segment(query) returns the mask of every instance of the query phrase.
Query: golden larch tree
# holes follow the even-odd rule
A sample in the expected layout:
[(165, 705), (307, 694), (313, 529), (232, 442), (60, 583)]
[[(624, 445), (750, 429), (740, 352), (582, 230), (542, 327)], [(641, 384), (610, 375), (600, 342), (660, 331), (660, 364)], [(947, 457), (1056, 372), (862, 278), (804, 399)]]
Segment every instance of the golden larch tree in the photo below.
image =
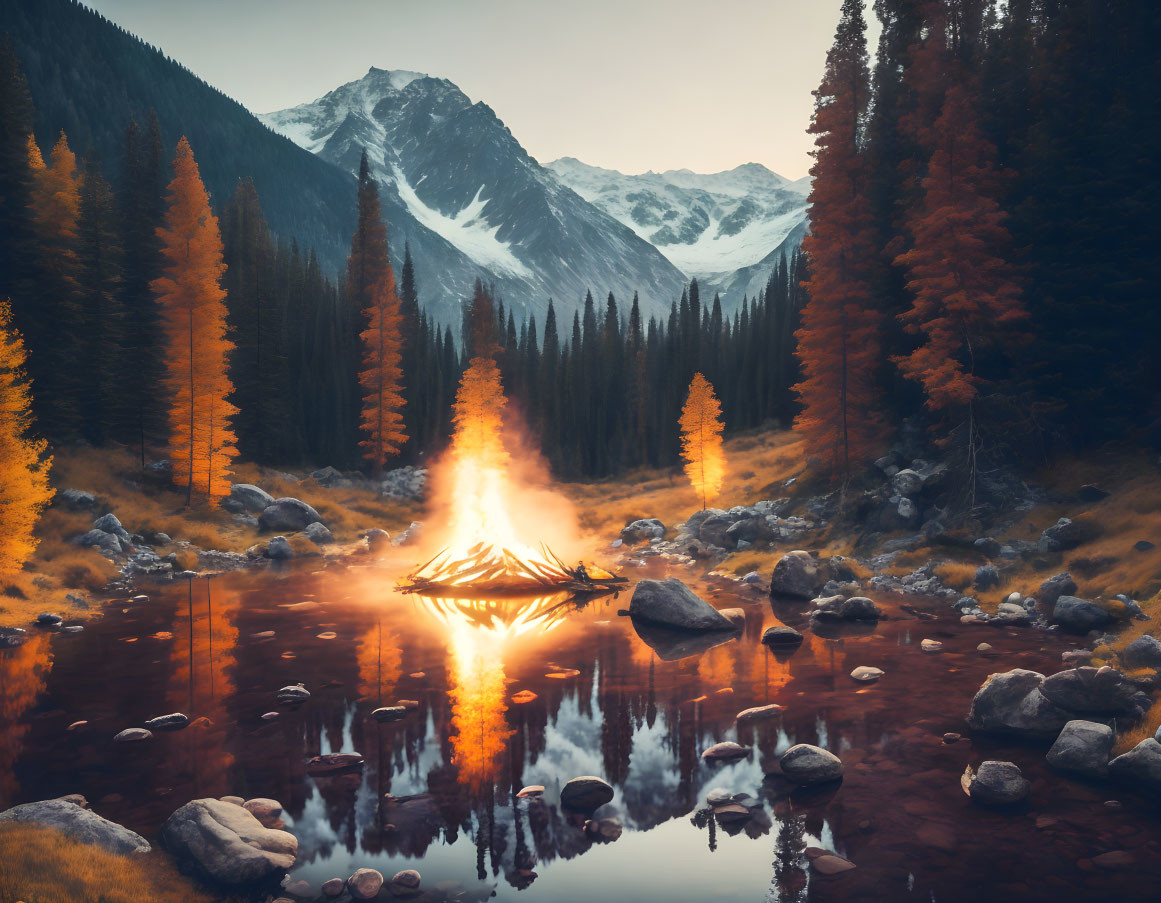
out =
[(4, 300), (0, 305), (0, 525), (0, 574), (18, 570), (35, 550), (38, 541), (33, 532), (40, 513), (54, 495), (47, 479), (52, 460), (47, 454), (47, 443), (43, 440), (29, 437), (32, 424), (31, 394), (25, 374), (26, 355), (21, 334), (13, 327), (10, 302)]
[(156, 230), (163, 246), (164, 274), (150, 284), (158, 299), (166, 343), (166, 387), (170, 396), (169, 422), (170, 428), (169, 453), (174, 483), (186, 489), (188, 505), (196, 496), (208, 499), (229, 494), (230, 461), (238, 455), (231, 420), (238, 409), (226, 399), (233, 390), (227, 371), (227, 357), (234, 345), (226, 339), (225, 291), (220, 284), (225, 268), (217, 218), (211, 212), (208, 196), (186, 137), (181, 138), (173, 163), (175, 175), (169, 186), (164, 224)]
[(713, 387), (703, 374), (696, 372), (690, 384), (689, 391), (679, 422), (681, 430), (682, 455), (686, 461), (685, 470), (696, 492), (702, 497), (704, 511), (707, 504), (707, 498), (716, 495), (720, 491), (725, 471), (725, 459), (722, 437), (723, 426), (720, 403), (714, 392)]
[(487, 357), (477, 357), (472, 359), (463, 375), (456, 395), (453, 414), (454, 432), (451, 450), (461, 457), (471, 457), (482, 468), (502, 468), (509, 458), (503, 444), (503, 412), (507, 402), (503, 388), (500, 369), (492, 359)]
[(408, 438), (403, 425), (402, 410), (405, 404), (402, 394), (402, 317), (392, 269), (388, 263), (373, 285), (363, 314), (367, 321), (367, 327), (360, 335), (363, 348), (363, 368), (359, 374), (360, 385), (364, 393), (360, 426), (365, 436), (359, 443), (377, 474), (381, 473), (388, 458), (397, 455)]

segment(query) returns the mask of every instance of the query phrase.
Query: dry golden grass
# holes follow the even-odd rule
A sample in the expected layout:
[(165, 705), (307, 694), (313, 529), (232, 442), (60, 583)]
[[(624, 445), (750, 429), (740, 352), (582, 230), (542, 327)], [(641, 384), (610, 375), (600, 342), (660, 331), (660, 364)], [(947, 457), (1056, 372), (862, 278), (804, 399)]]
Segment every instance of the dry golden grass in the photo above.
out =
[(1154, 737), (1157, 730), (1161, 725), (1161, 696), (1159, 696), (1148, 711), (1138, 723), (1130, 728), (1118, 733), (1113, 751), (1114, 756), (1119, 755), (1132, 749), (1143, 740)]
[[(576, 504), (582, 529), (606, 541), (628, 523), (640, 518), (659, 518), (668, 528), (683, 521), (703, 506), (679, 465), (662, 470), (646, 469), (600, 481), (562, 484), (562, 491)], [(725, 441), (726, 475), (719, 498), (710, 501), (710, 507), (746, 504), (787, 495), (780, 483), (802, 472), (804, 461), (801, 441), (794, 433), (768, 431), (738, 435)]]
[(0, 824), (0, 903), (80, 903), (86, 901), (105, 903), (231, 903), (218, 895), (209, 895), (184, 876), (160, 853), (130, 856), (117, 856), (94, 846), (75, 843), (59, 832), (42, 826), (19, 823)]
[(971, 563), (950, 561), (940, 564), (933, 571), (947, 587), (962, 591), (968, 589), (973, 583), (977, 565)]

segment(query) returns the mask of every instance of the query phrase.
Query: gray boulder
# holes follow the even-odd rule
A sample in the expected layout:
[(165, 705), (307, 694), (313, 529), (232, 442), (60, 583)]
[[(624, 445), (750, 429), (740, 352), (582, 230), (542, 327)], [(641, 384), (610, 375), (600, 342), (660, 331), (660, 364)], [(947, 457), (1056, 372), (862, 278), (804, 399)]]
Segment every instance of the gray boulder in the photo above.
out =
[(1046, 756), (1047, 763), (1057, 770), (1089, 778), (1102, 778), (1108, 775), (1108, 764), (1115, 737), (1112, 728), (1107, 725), (1090, 721), (1074, 720), (1067, 723)]
[(276, 501), (268, 492), (255, 485), (246, 483), (231, 484), (229, 498), (241, 506), (244, 510), (254, 514), (259, 514)]
[(130, 538), (130, 534), (126, 531), (117, 517), (111, 513), (107, 513), (93, 521), (93, 529), (108, 533), (113, 534), (127, 540)]
[(1109, 773), (1111, 777), (1153, 795), (1161, 795), (1161, 743), (1156, 739), (1144, 739), (1131, 750), (1113, 759), (1109, 764)]
[(1036, 595), (1040, 602), (1049, 607), (1053, 606), (1062, 595), (1072, 595), (1078, 590), (1077, 585), (1069, 573), (1062, 572), (1043, 581)]
[(1000, 575), (998, 570), (995, 565), (989, 564), (980, 566), (976, 569), (973, 580), (973, 585), (978, 589), (988, 589), (999, 585), (1000, 581)]
[(634, 520), (621, 530), (620, 537), (627, 544), (637, 544), (655, 539), (662, 539), (665, 535), (666, 529), (663, 523), (655, 518)]
[(633, 618), (652, 623), (685, 630), (716, 631), (735, 630), (734, 625), (711, 606), (695, 594), (681, 581), (675, 578), (670, 578), (663, 581), (643, 580), (637, 584), (630, 602), (629, 613)]
[(731, 535), (729, 531), (738, 520), (727, 512), (720, 512), (704, 519), (698, 528), (697, 537), (702, 543), (719, 548), (732, 549), (736, 546), (737, 540), (736, 534)]
[(134, 853), (148, 853), (151, 849), (150, 844), (138, 834), (66, 799), (55, 799), (19, 805), (0, 813), (0, 822), (19, 822), (40, 824), (61, 832), (74, 841), (99, 847), (111, 853), (122, 855)]
[(332, 533), (325, 525), (320, 522), (315, 522), (308, 525), (302, 532), (309, 540), (317, 545), (333, 544), (335, 539)]
[(839, 613), (842, 618), (848, 620), (877, 621), (882, 617), (882, 613), (875, 603), (868, 597), (855, 596), (844, 601), (839, 609)]
[(271, 538), (268, 543), (266, 551), (266, 557), (275, 560), (285, 560), (293, 557), (293, 551), (287, 539), (283, 536), (279, 535)]
[(895, 494), (909, 498), (919, 493), (923, 487), (924, 481), (923, 476), (910, 468), (897, 471), (891, 478), (891, 488)]
[(285, 872), (294, 864), (298, 847), (297, 839), (287, 832), (264, 827), (253, 814), (241, 806), (215, 799), (199, 799), (186, 804), (171, 815), (162, 827), (161, 838), (166, 848), (180, 861), (191, 866), (203, 877), (220, 886), (237, 887), (256, 884)]
[(1061, 671), (1046, 678), (1041, 687), (1041, 691), (1052, 703), (1071, 712), (1103, 715), (1137, 717), (1146, 711), (1150, 703), (1149, 697), (1121, 672), (1111, 667), (1106, 666), (1099, 668), (1084, 666)]
[(285, 497), (276, 500), (262, 510), (259, 520), (260, 528), (266, 531), (281, 531), (296, 532), (305, 529), (309, 524), (323, 521), (316, 509), (298, 499)]
[(423, 498), (427, 484), (427, 470), (423, 468), (417, 468), (409, 465), (391, 470), (384, 475), (380, 485), (380, 492), (383, 497), (407, 501), (416, 501)]
[(837, 756), (822, 748), (808, 744), (798, 744), (789, 748), (779, 759), (779, 766), (784, 776), (797, 783), (807, 785), (823, 783), (841, 778), (843, 774), (842, 762)]
[(1062, 517), (1056, 523), (1042, 532), (1038, 545), (1043, 552), (1060, 551), (1075, 548), (1084, 542), (1086, 538), (1086, 532), (1083, 526), (1068, 518)]
[(1107, 611), (1094, 603), (1069, 595), (1060, 595), (1053, 608), (1052, 618), (1054, 622), (1069, 632), (1083, 634), (1103, 628), (1109, 624), (1112, 619)]
[(58, 493), (58, 497), (63, 501), (66, 506), (73, 510), (79, 510), (90, 509), (96, 506), (97, 501), (94, 495), (90, 492), (73, 488), (67, 488), (62, 490)]
[(561, 790), (560, 799), (562, 806), (578, 811), (591, 812), (612, 800), (614, 795), (613, 788), (606, 782), (597, 776), (581, 776), (569, 780)]
[(821, 562), (814, 558), (807, 551), (795, 550), (785, 554), (776, 564), (771, 577), (770, 595), (806, 599), (812, 599), (826, 582), (828, 576)]
[(329, 488), (335, 488), (344, 487), (352, 485), (352, 480), (347, 477), (341, 472), (332, 466), (329, 465), (311, 473), (311, 477), (315, 482), (322, 486)]
[(791, 647), (796, 648), (803, 642), (804, 638), (800, 632), (788, 626), (782, 625), (775, 625), (765, 630), (762, 637), (762, 644), (775, 648), (784, 648)]
[(1161, 641), (1150, 635), (1146, 634), (1128, 644), (1121, 653), (1120, 658), (1125, 667), (1134, 669), (1139, 668), (1161, 668)]
[(1066, 723), (1072, 719), (1072, 714), (1053, 703), (1040, 691), (1045, 679), (1044, 674), (1024, 669), (1014, 669), (1005, 673), (993, 674), (981, 687), (973, 699), (967, 720), (972, 729), (1035, 738), (1055, 738)]
[(982, 763), (968, 785), (969, 795), (973, 801), (986, 806), (1008, 806), (1019, 802), (1026, 798), (1029, 792), (1030, 784), (1023, 776), (1018, 766), (1011, 762), (990, 760)]

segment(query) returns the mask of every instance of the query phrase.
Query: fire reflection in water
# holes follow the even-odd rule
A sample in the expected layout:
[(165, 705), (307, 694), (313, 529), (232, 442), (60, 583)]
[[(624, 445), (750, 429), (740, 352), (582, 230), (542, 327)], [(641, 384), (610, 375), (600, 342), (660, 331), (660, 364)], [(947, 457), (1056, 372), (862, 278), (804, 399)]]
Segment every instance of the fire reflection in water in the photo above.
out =
[(561, 623), (570, 609), (572, 598), (567, 592), (532, 598), (470, 599), (417, 596), (420, 605), (436, 617), (445, 626), (451, 659), (449, 695), (452, 702), (452, 748), (459, 781), (477, 790), (489, 788), (495, 780), (507, 740), (514, 732), (507, 724), (506, 683), (503, 657), (512, 640), (532, 632), (544, 633)]

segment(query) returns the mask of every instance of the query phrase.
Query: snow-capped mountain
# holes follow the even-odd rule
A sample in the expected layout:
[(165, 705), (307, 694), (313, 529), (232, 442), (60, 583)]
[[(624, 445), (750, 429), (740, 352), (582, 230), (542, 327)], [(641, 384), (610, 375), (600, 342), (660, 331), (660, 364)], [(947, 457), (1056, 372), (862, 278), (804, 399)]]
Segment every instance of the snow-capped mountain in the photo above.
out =
[(564, 184), (654, 245), (688, 277), (697, 277), (705, 290), (720, 291), (727, 308), (739, 304), (744, 292), (753, 295), (765, 285), (769, 272), (784, 249), (788, 254), (799, 244), (806, 230), (806, 197), (809, 191), (809, 177), (793, 182), (756, 163), (747, 163), (729, 171), (702, 175), (685, 169), (629, 175), (593, 166), (567, 156), (547, 165)]
[(423, 304), (440, 322), (457, 325), (459, 305), (478, 276), (495, 283), (507, 305), (537, 314), (540, 324), (550, 296), (567, 316), (590, 288), (598, 299), (611, 290), (625, 302), (638, 290), (645, 314), (666, 312), (684, 282), (682, 270), (631, 228), (582, 198), (531, 157), (486, 104), (472, 101), (452, 82), (418, 73), (372, 68), (364, 78), (341, 86), (313, 102), (258, 117), (272, 129), (343, 169), (356, 173), (364, 147), (381, 192), (393, 260), (401, 260), (405, 241), (411, 244)]

